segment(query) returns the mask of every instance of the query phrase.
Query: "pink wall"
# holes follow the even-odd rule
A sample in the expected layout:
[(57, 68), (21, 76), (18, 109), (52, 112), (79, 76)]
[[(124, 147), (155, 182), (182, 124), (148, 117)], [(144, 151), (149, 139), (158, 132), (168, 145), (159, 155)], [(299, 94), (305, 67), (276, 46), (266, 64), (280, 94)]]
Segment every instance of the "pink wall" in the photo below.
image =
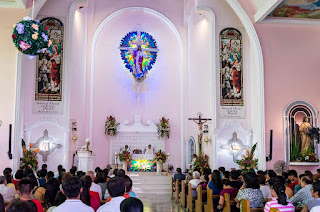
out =
[[(266, 129), (266, 152), (268, 155), (269, 149), (269, 130), (273, 130), (274, 149), (273, 150), (273, 160), (267, 163), (267, 168), (272, 169), (276, 161), (280, 160), (284, 160), (285, 150), (284, 151), (283, 118), (284, 111), (291, 102), (298, 100), (303, 100), (309, 102), (317, 109), (320, 107), (320, 100), (318, 96), (320, 85), (318, 81), (319, 71), (317, 70), (318, 60), (317, 54), (320, 44), (317, 40), (320, 32), (320, 28), (315, 25), (284, 24), (258, 23), (254, 23), (257, 32), (261, 43), (264, 58), (265, 70), (265, 107)], [(238, 0), (252, 19), (255, 12), (254, 4), (245, 0)], [(290, 168), (295, 169), (301, 172), (307, 169), (315, 171), (318, 166), (305, 166), (301, 167), (297, 166), (291, 166)]]
[[(161, 19), (149, 14), (133, 10), (116, 17), (106, 24), (98, 38), (95, 50), (95, 68), (93, 122), (93, 147), (96, 155), (95, 165), (104, 167), (108, 164), (109, 148), (108, 141), (104, 134), (104, 124), (107, 116), (111, 115), (115, 116), (118, 122), (128, 119), (132, 121), (135, 114), (139, 114), (139, 110), (143, 121), (151, 120), (157, 123), (160, 118), (164, 116), (170, 119), (172, 130), (172, 135), (166, 142), (166, 151), (171, 153), (170, 161), (175, 167), (180, 165), (179, 142), (180, 131), (179, 129), (180, 117), (178, 112), (180, 108), (179, 95), (179, 51), (177, 42), (172, 32)], [(139, 109), (136, 101), (136, 85), (131, 74), (123, 65), (118, 48), (120, 44), (121, 38), (131, 31), (136, 30), (137, 24), (141, 24), (142, 30), (147, 32), (154, 36), (160, 50), (157, 60), (147, 78), (141, 85), (141, 108)]]
[[(94, 59), (95, 64), (93, 130), (93, 148), (97, 155), (95, 165), (103, 167), (108, 163), (109, 144), (107, 139), (104, 135), (104, 123), (107, 115), (115, 115), (119, 122), (130, 118), (132, 122), (136, 109), (135, 94), (132, 77), (124, 67), (117, 49), (123, 36), (128, 32), (136, 29), (137, 24), (141, 24), (144, 30), (149, 32), (156, 38), (160, 50), (158, 58), (154, 68), (142, 86), (141, 108), (142, 122), (150, 119), (157, 122), (160, 117), (165, 116), (170, 119), (172, 127), (172, 137), (166, 142), (166, 149), (171, 154), (170, 161), (175, 167), (180, 166), (180, 99), (179, 51), (177, 43), (172, 32), (163, 21), (150, 14), (131, 11), (115, 18), (106, 24), (98, 38), (95, 50), (96, 58), (91, 58), (90, 54), (93, 35), (97, 28), (104, 19), (114, 12), (126, 7), (139, 6), (153, 9), (165, 15), (176, 27), (182, 39), (184, 47), (184, 77), (185, 89), (184, 93), (185, 101), (183, 106), (186, 110), (184, 115), (185, 127), (185, 141), (190, 135), (196, 136), (196, 125), (186, 120), (188, 117), (195, 116), (198, 111), (210, 117), (214, 112), (211, 105), (214, 101), (211, 89), (210, 55), (204, 41), (210, 38), (208, 34), (202, 38), (195, 31), (189, 34), (197, 40), (189, 46), (187, 21), (184, 16), (184, 1), (163, 0), (155, 2), (148, 0), (131, 1), (121, 0), (94, 0), (90, 0), (88, 8), (79, 11), (79, 23), (88, 22), (88, 31), (85, 33), (85, 25), (75, 23), (73, 31), (73, 39), (72, 58), (67, 58), (72, 64), (71, 70), (67, 70), (70, 74), (70, 80), (65, 88), (70, 90), (70, 118), (78, 120), (78, 135), (79, 139), (74, 147), (71, 140), (69, 160), (74, 150), (83, 145), (85, 138), (89, 136), (90, 73), (91, 61)], [(283, 122), (283, 113), (287, 105), (296, 100), (306, 100), (318, 108), (320, 103), (316, 96), (320, 86), (317, 82), (317, 48), (320, 44), (316, 42), (320, 29), (311, 25), (269, 24), (254, 24), (261, 42), (265, 67), (265, 105), (266, 127), (266, 153), (268, 153), (269, 130), (274, 129), (274, 157), (272, 161), (267, 163), (267, 168), (273, 168), (273, 164), (278, 160), (284, 159)], [(238, 28), (243, 32), (244, 40), (244, 49), (247, 56), (244, 65), (247, 72), (246, 79), (250, 81), (250, 69), (248, 37), (241, 22), (227, 3), (219, 0), (200, 0), (200, 4), (213, 10), (216, 17), (216, 48), (218, 48), (218, 37), (220, 30), (226, 27), (233, 27)], [(35, 65), (33, 61), (25, 61), (23, 67), (25, 75), (25, 90), (24, 125), (28, 126), (36, 122), (42, 116), (32, 114), (32, 103), (34, 88)], [(39, 16), (55, 16), (65, 21), (67, 27), (68, 10), (72, 1), (48, 1), (40, 11)], [(251, 1), (238, 0), (252, 19), (256, 9)], [(244, 128), (251, 129), (251, 120), (254, 116), (251, 112), (249, 104), (247, 104), (247, 119), (239, 120)], [(65, 113), (63, 116), (54, 116), (66, 126), (70, 123)], [(217, 118), (217, 127), (222, 127), (226, 120)], [(88, 45), (87, 52), (80, 51), (84, 45)], [(195, 23), (190, 30), (198, 29)], [(293, 167), (301, 172), (301, 167)], [(192, 51), (188, 57), (188, 48)], [(250, 102), (247, 94), (246, 102)], [(216, 70), (219, 66), (217, 59)], [(220, 50), (216, 49), (216, 55)], [(86, 57), (87, 63), (83, 62)], [(192, 61), (187, 60), (194, 57)]]

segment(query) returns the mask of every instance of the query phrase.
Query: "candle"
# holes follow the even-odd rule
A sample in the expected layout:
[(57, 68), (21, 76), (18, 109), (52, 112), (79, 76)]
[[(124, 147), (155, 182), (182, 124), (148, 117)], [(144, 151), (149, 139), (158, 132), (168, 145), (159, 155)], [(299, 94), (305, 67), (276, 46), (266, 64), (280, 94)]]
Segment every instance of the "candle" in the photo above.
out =
[(116, 151), (115, 154), (115, 166), (117, 164), (117, 160)]

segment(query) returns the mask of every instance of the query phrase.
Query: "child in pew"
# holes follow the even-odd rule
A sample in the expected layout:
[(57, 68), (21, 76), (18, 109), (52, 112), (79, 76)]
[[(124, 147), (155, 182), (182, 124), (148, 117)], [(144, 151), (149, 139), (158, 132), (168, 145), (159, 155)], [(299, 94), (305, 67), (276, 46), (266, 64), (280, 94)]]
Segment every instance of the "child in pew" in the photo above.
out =
[(223, 185), (223, 190), (221, 191), (219, 200), (219, 204), (217, 208), (220, 210), (224, 207), (224, 194), (227, 193), (230, 195), (230, 200), (234, 199), (236, 196), (238, 192), (238, 189), (236, 188), (231, 187), (231, 183), (229, 179), (225, 179), (222, 181)]

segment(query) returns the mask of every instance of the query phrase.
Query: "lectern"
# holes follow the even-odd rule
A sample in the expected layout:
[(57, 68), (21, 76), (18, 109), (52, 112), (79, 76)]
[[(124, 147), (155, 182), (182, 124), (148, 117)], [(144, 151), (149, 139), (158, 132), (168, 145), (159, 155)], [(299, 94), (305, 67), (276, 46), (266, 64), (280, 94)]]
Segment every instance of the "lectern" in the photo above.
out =
[(94, 171), (94, 159), (95, 155), (91, 153), (93, 152), (91, 151), (83, 151), (79, 150), (78, 152), (77, 150), (78, 160), (78, 170), (81, 171), (85, 172), (90, 171)]

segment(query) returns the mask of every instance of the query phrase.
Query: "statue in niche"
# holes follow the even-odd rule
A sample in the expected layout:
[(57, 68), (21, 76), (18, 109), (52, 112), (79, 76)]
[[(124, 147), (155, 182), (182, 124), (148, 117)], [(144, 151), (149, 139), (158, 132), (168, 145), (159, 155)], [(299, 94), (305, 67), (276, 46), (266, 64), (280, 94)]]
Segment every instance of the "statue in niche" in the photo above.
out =
[(311, 149), (313, 149), (313, 140), (309, 134), (309, 132), (312, 128), (311, 124), (310, 124), (308, 116), (303, 118), (303, 123), (301, 124), (299, 128), (301, 143), (301, 153), (310, 152)]

